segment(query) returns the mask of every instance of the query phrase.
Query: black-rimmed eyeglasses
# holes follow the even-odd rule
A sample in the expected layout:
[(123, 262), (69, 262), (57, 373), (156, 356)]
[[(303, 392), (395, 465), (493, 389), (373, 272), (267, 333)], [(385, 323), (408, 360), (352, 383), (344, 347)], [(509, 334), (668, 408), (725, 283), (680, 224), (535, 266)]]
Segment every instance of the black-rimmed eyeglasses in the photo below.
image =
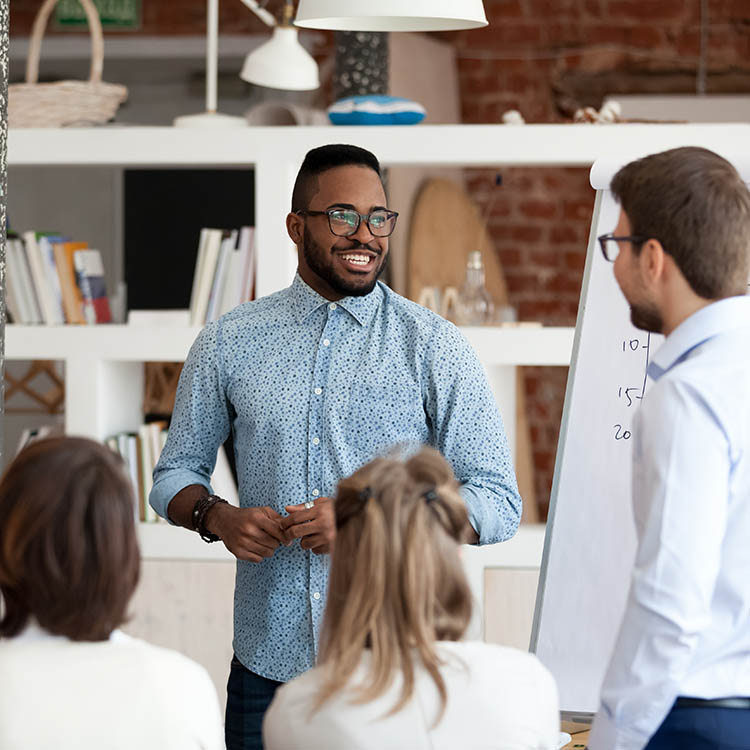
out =
[(397, 212), (383, 209), (373, 211), (368, 214), (362, 214), (350, 209), (332, 208), (324, 211), (308, 210), (299, 210), (295, 212), (298, 216), (306, 216), (327, 215), (330, 230), (334, 235), (347, 237), (355, 234), (358, 230), (362, 221), (365, 221), (371, 234), (376, 237), (388, 237), (394, 231), (398, 214)]
[(617, 236), (613, 234), (603, 234), (597, 238), (605, 259), (610, 262), (614, 262), (619, 254), (620, 247), (619, 242), (630, 242), (636, 245), (644, 243), (649, 238), (644, 236)]

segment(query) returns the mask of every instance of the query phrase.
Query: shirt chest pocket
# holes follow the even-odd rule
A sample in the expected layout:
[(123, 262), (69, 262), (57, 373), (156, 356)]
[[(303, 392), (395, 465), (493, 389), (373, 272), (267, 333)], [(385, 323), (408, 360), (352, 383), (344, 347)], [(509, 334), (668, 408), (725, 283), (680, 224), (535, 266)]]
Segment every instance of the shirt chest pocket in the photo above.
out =
[(353, 445), (371, 455), (398, 443), (413, 441), (424, 442), (428, 436), (426, 417), (418, 384), (399, 382), (366, 382), (353, 383), (349, 396), (347, 418), (347, 435)]

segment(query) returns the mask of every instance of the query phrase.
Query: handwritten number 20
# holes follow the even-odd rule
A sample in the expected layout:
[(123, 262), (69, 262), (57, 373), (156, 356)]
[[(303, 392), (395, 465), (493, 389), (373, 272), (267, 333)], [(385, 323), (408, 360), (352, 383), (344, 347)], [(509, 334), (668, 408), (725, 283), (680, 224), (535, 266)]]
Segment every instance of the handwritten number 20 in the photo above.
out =
[(629, 439), (631, 436), (631, 431), (622, 428), (624, 427), (620, 424), (614, 424), (615, 433), (615, 437), (614, 435), (616, 441)]

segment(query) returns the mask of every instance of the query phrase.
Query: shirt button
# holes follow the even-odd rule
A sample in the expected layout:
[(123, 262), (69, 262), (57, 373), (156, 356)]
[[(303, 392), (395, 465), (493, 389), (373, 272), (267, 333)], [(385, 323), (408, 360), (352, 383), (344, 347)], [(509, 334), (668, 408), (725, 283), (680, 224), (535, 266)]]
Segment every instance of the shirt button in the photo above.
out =
[(321, 595), (318, 591), (314, 592), (313, 597), (315, 600), (319, 600), (321, 597)]
[(314, 489), (312, 492), (312, 495), (317, 497), (320, 493), (318, 489)]
[(316, 395), (320, 395), (322, 392), (322, 388), (318, 387), (317, 386), (314, 390), (314, 392)]
[(320, 442), (319, 438), (318, 437), (314, 437), (312, 441), (314, 445), (318, 445)]
[(335, 303), (330, 303), (328, 307), (329, 307), (329, 309), (333, 311), (334, 310), (338, 307), (337, 306)]
[(324, 339), (323, 341), (323, 345), (327, 347), (328, 346), (330, 345), (330, 340), (328, 339)]

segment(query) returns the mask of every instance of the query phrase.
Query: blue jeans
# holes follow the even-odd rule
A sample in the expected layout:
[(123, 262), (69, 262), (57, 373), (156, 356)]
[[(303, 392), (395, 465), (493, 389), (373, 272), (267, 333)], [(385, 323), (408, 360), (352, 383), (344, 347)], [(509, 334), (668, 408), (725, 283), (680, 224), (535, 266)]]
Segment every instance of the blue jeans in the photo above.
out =
[(750, 710), (744, 709), (705, 707), (680, 707), (674, 706), (660, 727), (647, 745), (645, 750), (750, 750)]
[(227, 685), (227, 695), (225, 737), (227, 750), (263, 750), (262, 733), (262, 725), (263, 717), (274, 696), (276, 690), (282, 683), (258, 675), (250, 671), (234, 656), (231, 663), (229, 679)]

